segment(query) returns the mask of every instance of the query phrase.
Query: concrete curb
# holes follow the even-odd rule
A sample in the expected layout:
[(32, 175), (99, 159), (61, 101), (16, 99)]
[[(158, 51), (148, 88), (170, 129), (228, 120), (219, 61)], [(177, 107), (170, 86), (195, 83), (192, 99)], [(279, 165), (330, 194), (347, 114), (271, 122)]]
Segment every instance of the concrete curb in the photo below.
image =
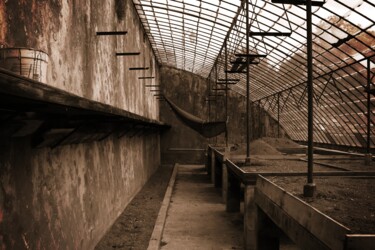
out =
[(160, 244), (162, 236), (169, 207), (173, 189), (178, 170), (178, 164), (175, 164), (166, 192), (160, 209), (158, 215), (154, 228), (153, 232), (150, 239), (149, 244), (147, 249), (150, 250), (157, 250), (160, 248)]

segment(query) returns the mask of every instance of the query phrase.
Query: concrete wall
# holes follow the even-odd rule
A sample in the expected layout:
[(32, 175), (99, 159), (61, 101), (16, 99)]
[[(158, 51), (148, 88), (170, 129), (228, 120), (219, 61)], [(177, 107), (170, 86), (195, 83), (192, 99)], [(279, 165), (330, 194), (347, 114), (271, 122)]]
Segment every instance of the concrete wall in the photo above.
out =
[[(163, 134), (161, 138), (161, 146), (162, 162), (201, 163), (204, 161), (204, 152), (195, 149), (206, 149), (207, 143), (218, 144), (225, 144), (225, 138), (223, 134), (215, 138), (206, 139), (201, 136), (177, 119), (166, 103), (162, 103), (160, 107), (160, 117), (162, 121), (172, 125), (172, 129)], [(170, 67), (164, 66), (160, 70), (163, 93), (181, 108), (203, 119), (208, 120), (209, 112), (208, 102), (203, 101), (207, 98), (209, 84), (208, 80), (188, 72)], [(228, 105), (228, 111), (229, 121), (228, 125), (229, 143), (246, 143), (246, 98), (234, 92), (229, 92)], [(266, 136), (273, 137), (277, 137), (277, 122), (262, 109), (255, 105), (252, 105), (251, 110), (252, 132), (251, 139), (255, 139)], [(218, 97), (217, 102), (211, 102), (210, 113), (210, 121), (225, 120), (225, 97)], [(285, 136), (285, 131), (281, 128), (281, 136)]]
[[(173, 127), (163, 134), (161, 138), (161, 158), (164, 163), (172, 163), (176, 162), (183, 163), (201, 163), (204, 159), (204, 150), (207, 146), (208, 140), (190, 128), (184, 125), (175, 115), (167, 103), (161, 101), (160, 108), (160, 119)], [(203, 119), (207, 119), (207, 106), (204, 100), (207, 94), (207, 80), (197, 75), (170, 67), (164, 66), (160, 70), (160, 74), (161, 88), (165, 96), (181, 108), (190, 113)]]
[[(228, 100), (228, 117), (229, 115), (228, 131), (229, 143), (245, 143), (246, 127), (246, 98), (233, 91), (230, 90)], [(278, 137), (278, 125), (277, 121), (272, 117), (262, 108), (257, 105), (252, 104), (250, 114), (251, 112), (250, 122), (251, 120), (251, 130), (250, 139), (252, 140), (257, 139), (263, 137)], [(224, 98), (221, 98), (222, 101), (218, 103), (219, 105), (218, 107), (213, 107), (215, 113), (215, 108), (217, 108), (218, 114), (216, 116), (221, 119), (225, 119), (224, 104), (225, 106)], [(223, 134), (217, 137), (217, 143), (221, 144), (225, 143), (225, 137)], [(280, 137), (284, 137), (287, 136), (283, 128), (280, 126)]]
[[(119, 140), (115, 135), (99, 142), (62, 146), (53, 149), (47, 148), (36, 149), (30, 147), (30, 138), (0, 138), (0, 249), (92, 249), (137, 192), (157, 168), (160, 162), (159, 134), (145, 136), (123, 137)], [(87, 98), (115, 106), (152, 119), (159, 119), (159, 104), (138, 77), (151, 74), (157, 78), (146, 82), (150, 84), (157, 84), (159, 76), (158, 66), (148, 41), (144, 36), (139, 20), (131, 0), (22, 0), (0, 1), (0, 45), (10, 47), (31, 47), (46, 51), (49, 55), (49, 61), (47, 79), (48, 84)], [(96, 37), (96, 31), (110, 31), (113, 30), (127, 30), (128, 34), (123, 37)], [(114, 53), (123, 51), (131, 52), (139, 51), (142, 55), (123, 58), (116, 58)], [(149, 72), (129, 71), (128, 67), (150, 66)]]
[[(149, 91), (138, 78), (144, 74), (158, 77), (158, 67), (147, 38), (144, 34), (131, 0), (42, 0), (18, 0), (14, 1), (0, 1), (0, 45), (7, 47), (29, 47), (45, 51), (49, 56), (47, 83), (78, 95), (118, 107), (154, 119), (158, 118), (158, 103)], [(117, 31), (125, 30), (129, 33), (124, 36), (96, 36), (96, 31)], [(115, 52), (141, 52), (140, 56), (116, 57)], [(128, 67), (140, 67), (142, 66), (150, 67), (149, 71), (129, 71)], [(151, 84), (156, 80), (147, 80)]]
[(158, 136), (148, 137), (139, 138), (137, 137), (120, 139), (112, 137), (100, 142), (58, 147), (54, 149), (45, 148), (41, 149), (33, 149), (28, 146), (27, 138), (12, 141), (12, 143), (1, 141), (0, 162), (1, 171), (0, 208), (0, 235), (1, 249), (92, 249), (134, 196), (139, 190), (158, 166), (159, 158), (155, 154), (158, 150)]

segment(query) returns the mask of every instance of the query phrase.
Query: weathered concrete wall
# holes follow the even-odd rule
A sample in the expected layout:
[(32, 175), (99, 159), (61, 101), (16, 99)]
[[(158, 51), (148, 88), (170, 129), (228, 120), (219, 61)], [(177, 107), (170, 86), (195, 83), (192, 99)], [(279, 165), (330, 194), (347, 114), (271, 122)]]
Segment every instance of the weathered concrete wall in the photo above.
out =
[[(161, 147), (162, 161), (167, 163), (174, 162), (188, 163), (195, 162), (203, 162), (204, 152), (200, 151), (181, 150), (186, 148), (191, 149), (205, 149), (208, 143), (217, 144), (225, 144), (225, 138), (223, 134), (215, 138), (206, 139), (201, 136), (177, 119), (166, 103), (162, 103), (160, 107), (160, 116), (163, 121), (172, 125), (172, 128), (161, 137)], [(208, 102), (204, 102), (207, 97), (209, 84), (208, 80), (188, 72), (176, 69), (171, 67), (163, 66), (160, 71), (162, 88), (164, 93), (181, 108), (203, 119), (208, 120), (209, 112)], [(229, 120), (228, 127), (229, 143), (246, 143), (246, 98), (234, 92), (229, 92), (228, 105), (228, 112)], [(262, 109), (252, 104), (251, 111), (252, 130), (251, 139), (255, 139), (266, 136), (273, 137), (277, 137), (277, 122)], [(217, 102), (211, 102), (210, 113), (210, 120), (226, 120), (225, 115), (225, 97), (218, 97)], [(286, 136), (284, 131), (281, 127), (280, 132), (281, 136)]]
[(153, 136), (118, 139), (112, 137), (100, 142), (58, 147), (54, 149), (45, 148), (41, 149), (31, 149), (26, 138), (8, 143), (1, 140), (0, 163), (1, 174), (0, 201), (0, 249), (92, 249), (134, 196), (158, 167), (159, 157), (155, 153), (160, 149), (157, 148), (159, 137)]
[[(160, 119), (173, 127), (161, 136), (161, 158), (164, 163), (171, 163), (175, 162), (184, 163), (193, 163), (202, 162), (204, 158), (204, 151), (199, 149), (205, 149), (209, 141), (190, 128), (184, 125), (175, 115), (167, 103), (161, 101), (160, 108)], [(170, 100), (183, 109), (188, 112), (203, 119), (207, 119), (207, 114), (205, 99), (207, 92), (207, 80), (197, 75), (170, 67), (164, 66), (160, 68), (160, 76), (161, 88), (163, 92)]]
[[(0, 249), (92, 249), (132, 198), (160, 164), (159, 134), (145, 136), (123, 137), (119, 140), (115, 135), (99, 142), (49, 148), (35, 149), (30, 147), (30, 138), (0, 138)], [(131, 0), (22, 0), (0, 1), (0, 44), (9, 47), (32, 47), (46, 51), (49, 55), (49, 61), (47, 79), (48, 84), (87, 98), (115, 106), (152, 119), (159, 119), (159, 105), (157, 101), (138, 77), (146, 75), (155, 76), (155, 80), (146, 80), (150, 84), (157, 84), (159, 76), (158, 67), (150, 45), (144, 35), (137, 15)], [(110, 31), (113, 30), (128, 30), (128, 35), (121, 37), (96, 37), (96, 31)], [(133, 52), (137, 51), (142, 52), (140, 56), (116, 58), (114, 52)], [(129, 71), (128, 67), (150, 66), (150, 71)]]
[[(245, 134), (246, 136), (246, 99), (245, 97), (234, 92), (230, 91), (228, 98), (228, 114), (229, 118), (228, 129), (229, 143), (245, 143), (246, 141)], [(278, 125), (277, 121), (272, 117), (262, 108), (257, 105), (251, 105), (251, 115), (250, 119), (251, 123), (251, 130), (250, 139), (252, 140), (257, 139), (263, 137), (278, 137)], [(225, 105), (224, 98), (221, 98), (222, 101), (218, 103), (218, 107), (213, 107), (215, 113), (217, 108), (217, 113), (213, 114), (224, 120), (225, 116), (224, 105)], [(217, 143), (221, 144), (225, 143), (225, 135), (220, 135), (217, 139)], [(283, 128), (280, 126), (280, 137), (284, 137), (287, 136)]]
[[(145, 74), (158, 77), (158, 67), (148, 40), (144, 34), (133, 4), (131, 0), (81, 0), (77, 1), (69, 0), (14, 0), (10, 1), (0, 1), (0, 45), (7, 47), (29, 47), (42, 50), (49, 54), (47, 83), (78, 95), (118, 107), (156, 120), (158, 116), (158, 103), (149, 91), (138, 77)], [(126, 36), (96, 36), (96, 31), (117, 31), (128, 31)], [(116, 57), (115, 52), (142, 52), (139, 56)], [(140, 67), (142, 66), (150, 67), (149, 71), (129, 71), (128, 67)], [(151, 84), (156, 80), (147, 80)]]

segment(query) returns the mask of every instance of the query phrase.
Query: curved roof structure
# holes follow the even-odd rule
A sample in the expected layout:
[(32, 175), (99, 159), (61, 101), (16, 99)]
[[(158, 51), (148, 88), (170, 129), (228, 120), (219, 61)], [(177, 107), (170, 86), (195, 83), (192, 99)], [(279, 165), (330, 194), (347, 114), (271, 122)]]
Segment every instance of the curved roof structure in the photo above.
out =
[[(281, 0), (249, 0), (250, 32), (246, 34), (244, 1), (234, 0), (133, 0), (160, 63), (192, 72), (215, 81), (220, 78), (225, 78), (225, 70), (229, 70), (228, 78), (236, 78), (240, 80), (236, 85), (230, 85), (233, 91), (246, 95), (246, 76), (244, 72), (244, 58), (237, 56), (244, 53), (246, 46), (246, 35), (250, 36), (250, 53), (262, 56), (250, 59), (250, 98), (252, 102), (264, 108), (275, 118), (279, 115), (281, 125), (294, 140), (307, 141), (307, 109), (306, 80), (307, 76), (306, 59), (306, 13), (304, 5), (293, 4), (280, 4)], [(315, 118), (314, 122), (315, 142), (358, 147), (365, 147), (367, 138), (367, 94), (372, 92), (370, 100), (371, 124), (371, 146), (375, 143), (374, 114), (375, 95), (373, 89), (375, 70), (375, 0), (317, 0), (318, 6), (313, 7), (313, 48), (314, 66), (313, 70)], [(303, 0), (293, 0), (301, 3)]]

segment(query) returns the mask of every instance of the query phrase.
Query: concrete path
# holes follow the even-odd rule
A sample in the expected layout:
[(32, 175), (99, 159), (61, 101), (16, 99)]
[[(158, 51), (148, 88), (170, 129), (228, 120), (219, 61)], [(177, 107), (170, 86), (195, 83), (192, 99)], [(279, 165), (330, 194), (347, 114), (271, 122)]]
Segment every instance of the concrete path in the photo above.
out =
[(165, 250), (172, 249), (170, 250), (215, 249), (243, 249), (243, 225), (240, 213), (226, 213), (224, 203), (223, 205), (219, 189), (215, 189), (202, 165), (179, 165), (178, 172), (165, 225), (161, 243), (161, 249)]

